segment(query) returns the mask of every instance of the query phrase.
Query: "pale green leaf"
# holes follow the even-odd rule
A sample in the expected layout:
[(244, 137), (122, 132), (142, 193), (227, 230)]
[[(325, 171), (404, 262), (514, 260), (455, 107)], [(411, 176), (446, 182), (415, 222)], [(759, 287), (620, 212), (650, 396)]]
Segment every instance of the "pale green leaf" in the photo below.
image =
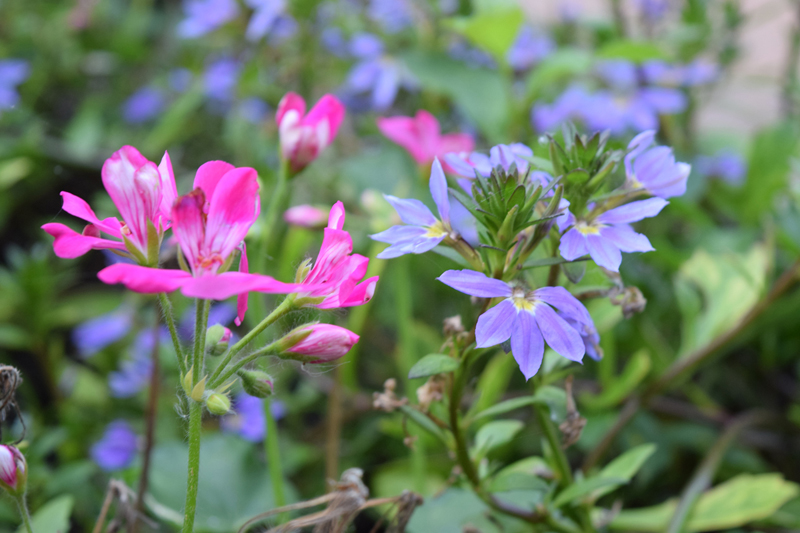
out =
[(508, 443), (523, 429), (523, 422), (515, 420), (499, 420), (488, 423), (481, 428), (476, 435), (475, 441), (475, 445), (478, 455), (483, 455), (493, 449)]
[(428, 354), (413, 365), (409, 372), (409, 379), (421, 378), (443, 373), (449, 373), (459, 368), (460, 362), (452, 357), (442, 354)]
[[(67, 533), (69, 530), (69, 520), (74, 503), (74, 498), (70, 495), (62, 495), (46, 503), (33, 514), (32, 519), (32, 530), (37, 533)], [(17, 533), (25, 533), (25, 528), (21, 526), (17, 529)]]
[(616, 487), (626, 483), (627, 479), (620, 477), (604, 477), (596, 476), (574, 483), (561, 492), (556, 498), (553, 503), (554, 506), (559, 507), (572, 502), (597, 490), (602, 488), (606, 488), (610, 486)]

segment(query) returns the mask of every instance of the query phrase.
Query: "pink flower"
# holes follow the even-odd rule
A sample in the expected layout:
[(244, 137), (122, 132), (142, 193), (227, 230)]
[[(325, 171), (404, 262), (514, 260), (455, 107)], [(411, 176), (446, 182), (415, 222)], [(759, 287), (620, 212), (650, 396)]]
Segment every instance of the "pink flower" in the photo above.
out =
[(304, 99), (295, 93), (291, 92), (282, 97), (275, 117), (279, 128), (282, 157), (289, 162), (291, 171), (296, 174), (317, 158), (320, 154), (335, 138), (345, 114), (345, 109), (339, 100), (329, 94), (324, 95), (310, 111), (306, 116), (306, 104)]
[[(419, 165), (428, 167), (437, 156), (443, 160), (446, 153), (453, 152), (471, 152), (474, 148), (474, 142), (471, 136), (467, 134), (457, 133), (441, 135), (439, 122), (433, 115), (424, 110), (419, 110), (414, 118), (402, 116), (387, 118), (377, 118), (377, 124), (382, 133), (389, 139), (407, 150)], [(445, 165), (445, 171), (452, 172), (450, 168)]]
[(304, 284), (318, 285), (317, 289), (301, 295), (300, 297), (323, 298), (322, 302), (312, 305), (317, 308), (324, 309), (362, 305), (372, 298), (378, 279), (378, 275), (361, 282), (366, 273), (369, 261), (367, 257), (352, 253), (352, 240), (348, 232), (343, 230), (345, 215), (343, 204), (337, 201), (330, 211), (328, 227), (324, 229), (323, 241), (315, 264), (303, 281)]
[(328, 217), (328, 213), (324, 210), (310, 205), (300, 205), (289, 208), (283, 214), (284, 221), (288, 224), (313, 229), (318, 229), (323, 228)]
[(26, 462), (23, 455), (15, 446), (7, 445), (0, 445), (0, 486), (9, 491), (15, 494), (23, 492), (27, 476)]
[[(89, 222), (81, 234), (62, 224), (49, 222), (41, 227), (55, 238), (54, 249), (57, 256), (64, 258), (77, 258), (92, 249), (109, 249), (128, 252), (141, 263), (155, 264), (157, 257), (150, 257), (153, 249), (157, 255), (161, 237), (170, 224), (170, 209), (177, 195), (171, 160), (166, 152), (159, 166), (144, 158), (135, 147), (124, 146), (105, 161), (102, 170), (103, 184), (122, 217), (122, 222), (113, 217), (100, 220), (85, 200), (66, 192), (62, 192), (64, 211)], [(158, 242), (149, 242), (148, 227), (153, 227), (158, 236)], [(103, 238), (100, 233), (105, 233), (116, 239)]]
[[(104, 282), (110, 284), (121, 283), (131, 290), (142, 293), (170, 292), (179, 289), (186, 297), (220, 300), (239, 294), (237, 326), (242, 322), (247, 306), (248, 292), (287, 293), (309, 289), (307, 285), (285, 284), (267, 276), (249, 273), (243, 239), (258, 216), (259, 196), (256, 170), (249, 168), (236, 168), (226, 162), (212, 161), (201, 166), (196, 175), (192, 192), (177, 199), (172, 210), (173, 230), (190, 273), (183, 270), (161, 269), (119, 263), (103, 269), (97, 276)], [(238, 272), (227, 272), (237, 248), (241, 251)]]
[(358, 342), (360, 336), (344, 328), (328, 324), (315, 324), (298, 328), (298, 330), (311, 330), (311, 334), (287, 350), (286, 353), (302, 356), (308, 363), (319, 363), (330, 362), (340, 358), (350, 351), (353, 345)]

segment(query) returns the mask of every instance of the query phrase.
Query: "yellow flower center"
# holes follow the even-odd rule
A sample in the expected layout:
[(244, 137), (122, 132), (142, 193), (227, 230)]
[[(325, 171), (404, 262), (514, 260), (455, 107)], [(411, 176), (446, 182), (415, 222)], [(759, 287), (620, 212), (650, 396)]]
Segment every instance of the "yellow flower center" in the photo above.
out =
[(585, 235), (595, 234), (599, 234), (600, 225), (594, 225), (588, 224), (584, 221), (578, 221), (575, 225), (575, 229)]
[(437, 221), (434, 225), (428, 227), (428, 229), (424, 236), (431, 238), (437, 238), (447, 236), (449, 232), (441, 221)]

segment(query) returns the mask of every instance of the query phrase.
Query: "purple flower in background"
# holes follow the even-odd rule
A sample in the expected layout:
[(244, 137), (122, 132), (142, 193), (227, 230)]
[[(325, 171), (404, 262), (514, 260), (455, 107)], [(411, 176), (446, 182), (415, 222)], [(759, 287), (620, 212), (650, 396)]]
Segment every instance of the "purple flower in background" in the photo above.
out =
[(177, 33), (182, 38), (188, 39), (200, 37), (215, 30), (238, 15), (238, 3), (234, 0), (184, 0), (183, 6), (186, 17), (178, 24)]
[[(533, 151), (522, 143), (515, 143), (510, 145), (497, 145), (491, 148), (489, 156), (479, 152), (465, 153), (449, 153), (445, 155), (445, 160), (455, 173), (466, 178), (474, 179), (476, 172), (485, 177), (489, 176), (494, 168), (499, 167), (508, 172), (512, 164), (516, 165), (517, 170), (521, 173), (527, 172), (529, 164), (526, 158), (533, 156)], [(460, 179), (459, 184), (467, 190), (471, 190), (471, 183)]]
[(288, 15), (283, 15), (277, 18), (270, 31), (269, 43), (274, 46), (279, 45), (295, 35), (297, 31), (298, 25), (294, 18)]
[(254, 10), (248, 24), (245, 34), (246, 39), (252, 42), (258, 41), (264, 38), (270, 31), (279, 17), (284, 14), (286, 8), (286, 4), (285, 0), (245, 0), (245, 3)]
[[(209, 311), (208, 322), (209, 327), (216, 325), (228, 326), (237, 316), (237, 311), (235, 306), (227, 303), (217, 303), (211, 307)], [(179, 336), (183, 339), (187, 340), (192, 339), (194, 335), (195, 319), (194, 310), (187, 310), (182, 317), (178, 327)]]
[(171, 89), (180, 93), (186, 92), (190, 88), (193, 78), (193, 74), (189, 69), (183, 68), (177, 68), (170, 71), (168, 77), (168, 82)]
[(698, 174), (711, 178), (717, 178), (737, 187), (742, 184), (747, 174), (747, 165), (744, 159), (738, 154), (732, 151), (724, 150), (713, 156), (698, 156), (695, 161), (694, 167)]
[(575, 362), (581, 362), (586, 350), (580, 332), (567, 322), (566, 318), (581, 326), (586, 326), (594, 330), (594, 325), (588, 312), (583, 305), (563, 287), (544, 287), (530, 291), (518, 285), (491, 278), (482, 273), (469, 270), (450, 270), (441, 275), (438, 279), (447, 285), (468, 295), (483, 298), (504, 298), (501, 302), (480, 316), (476, 328), (476, 347), (488, 347), (503, 343), (510, 338), (511, 350), (524, 376), (529, 379), (537, 373), (543, 360), (545, 342), (560, 355)]
[(460, 39), (451, 43), (448, 48), (448, 54), (454, 59), (464, 62), (470, 67), (481, 68), (496, 69), (497, 65), (493, 57), (488, 53), (478, 48), (469, 45), (466, 41)]
[(390, 195), (384, 195), (387, 201), (393, 206), (400, 216), (401, 220), (408, 225), (400, 226), (394, 226), (380, 233), (371, 235), (372, 240), (391, 244), (376, 257), (384, 259), (394, 258), (410, 253), (421, 254), (434, 248), (448, 236), (451, 230), (450, 217), (450, 204), (448, 198), (447, 182), (440, 162), (437, 157), (433, 162), (429, 184), (430, 191), (436, 205), (440, 218), (436, 218), (427, 206), (417, 199), (400, 199)]
[(626, 187), (633, 190), (638, 189), (644, 189), (651, 194), (663, 198), (669, 198), (682, 195), (686, 192), (687, 181), (692, 168), (688, 163), (676, 162), (671, 148), (664, 146), (651, 147), (654, 141), (656, 131), (650, 130), (638, 134), (628, 145), (629, 152), (625, 158), (626, 180)]
[(555, 44), (549, 36), (536, 30), (532, 27), (528, 25), (523, 25), (520, 30), (516, 39), (508, 51), (506, 58), (509, 65), (516, 71), (522, 71), (530, 69), (550, 54), (555, 50)]
[(651, 198), (646, 200), (632, 202), (610, 210), (600, 215), (593, 220), (575, 220), (571, 214), (568, 222), (571, 226), (562, 237), (559, 251), (564, 259), (572, 261), (587, 254), (600, 266), (617, 273), (622, 260), (621, 252), (645, 252), (654, 250), (646, 236), (635, 232), (629, 224), (658, 214), (669, 203), (661, 198)]
[(599, 61), (594, 68), (596, 73), (607, 85), (618, 91), (630, 91), (635, 89), (638, 85), (638, 78), (636, 65), (629, 61), (618, 59)]
[[(234, 398), (233, 408), (234, 412), (225, 416), (221, 420), (221, 429), (226, 432), (238, 434), (246, 440), (253, 442), (259, 442), (263, 440), (266, 434), (266, 423), (264, 413), (264, 405), (261, 399), (242, 392)], [(274, 400), (269, 404), (273, 417), (277, 420), (284, 418), (286, 411), (285, 405), (280, 400)]]
[(644, 63), (641, 67), (642, 76), (645, 82), (649, 84), (673, 87), (691, 87), (708, 84), (716, 80), (719, 74), (719, 69), (717, 65), (704, 60), (699, 59), (685, 65), (675, 65), (656, 60)]
[(120, 340), (126, 336), (133, 324), (133, 314), (129, 308), (123, 306), (112, 312), (83, 322), (74, 328), (72, 334), (72, 340), (77, 349), (78, 353), (82, 358), (86, 358), (100, 351), (106, 347)]
[(401, 87), (412, 88), (416, 86), (415, 80), (398, 61), (390, 57), (383, 55), (384, 47), (382, 42), (377, 36), (366, 33), (356, 34), (351, 40), (350, 47), (350, 54), (360, 60), (350, 71), (345, 82), (346, 89), (354, 93), (370, 93), (370, 97), (372, 108), (378, 111), (386, 110), (392, 105)]
[(368, 17), (379, 25), (386, 33), (396, 33), (404, 29), (413, 23), (413, 14), (412, 7), (408, 0), (370, 0), (367, 10)]
[(562, 123), (570, 120), (587, 122), (587, 117), (596, 113), (599, 118), (609, 122), (617, 122), (621, 113), (609, 93), (599, 93), (591, 94), (579, 86), (571, 86), (560, 95), (550, 104), (538, 103), (533, 106), (531, 114), (531, 120), (536, 130), (541, 132), (552, 131)]
[(636, 0), (636, 4), (641, 14), (647, 19), (652, 22), (656, 22), (665, 15), (669, 8), (669, 0)]
[(347, 57), (348, 51), (348, 43), (341, 29), (336, 27), (327, 27), (322, 31), (320, 39), (323, 46), (334, 55), (341, 58)]
[(203, 75), (204, 86), (206, 95), (211, 99), (220, 103), (228, 103), (233, 100), (236, 87), (239, 78), (241, 66), (237, 61), (231, 58), (221, 58), (211, 63), (206, 69)]
[(123, 117), (126, 122), (133, 124), (137, 124), (146, 122), (158, 116), (164, 108), (166, 101), (164, 93), (159, 89), (151, 87), (143, 87), (133, 94), (123, 105)]
[(107, 426), (101, 439), (92, 446), (90, 452), (91, 459), (102, 469), (106, 471), (120, 470), (129, 466), (135, 458), (137, 449), (137, 436), (129, 424), (123, 420), (115, 420)]
[[(152, 370), (152, 357), (154, 338), (152, 330), (144, 330), (138, 333), (130, 352), (130, 357), (122, 362), (118, 371), (111, 372), (108, 377), (108, 382), (112, 397), (125, 398), (134, 396), (146, 386), (149, 381)], [(168, 330), (162, 326), (159, 331), (159, 339), (160, 345), (169, 346), (171, 341)]]
[(0, 111), (12, 108), (18, 104), (19, 100), (19, 95), (17, 91), (17, 86), (24, 82), (28, 77), (30, 73), (30, 68), (27, 61), (19, 59), (8, 59), (6, 60), (0, 60)]
[(271, 110), (270, 106), (262, 99), (255, 97), (250, 97), (239, 102), (237, 109), (239, 116), (254, 124), (259, 124), (263, 122)]

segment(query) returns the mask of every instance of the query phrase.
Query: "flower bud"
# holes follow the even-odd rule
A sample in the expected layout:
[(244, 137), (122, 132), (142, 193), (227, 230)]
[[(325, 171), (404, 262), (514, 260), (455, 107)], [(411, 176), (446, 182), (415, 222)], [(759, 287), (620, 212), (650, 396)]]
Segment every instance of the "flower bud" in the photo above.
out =
[(328, 219), (328, 212), (322, 209), (309, 205), (299, 205), (290, 208), (285, 211), (283, 215), (284, 220), (287, 224), (312, 229), (322, 229), (327, 225)]
[(218, 393), (213, 393), (206, 399), (206, 406), (211, 414), (218, 415), (226, 415), (230, 410), (231, 406), (231, 402), (227, 395)]
[(272, 395), (274, 390), (273, 386), (274, 380), (269, 374), (261, 371), (241, 370), (237, 373), (241, 379), (244, 391), (251, 396), (259, 398), (265, 398)]
[(299, 95), (289, 92), (281, 99), (276, 114), (276, 121), (278, 125), (282, 158), (288, 163), (292, 174), (296, 174), (317, 158), (322, 151), (334, 140), (345, 114), (345, 108), (335, 97), (329, 94), (324, 95), (306, 115), (306, 103)]
[(197, 384), (193, 385), (193, 379), (194, 367), (191, 367), (183, 377), (181, 382), (184, 390), (188, 397), (195, 401), (199, 402), (202, 400), (205, 393), (205, 387), (207, 376), (204, 376)]
[(13, 496), (19, 496), (25, 493), (27, 477), (27, 465), (24, 457), (20, 451), (14, 446), (8, 445), (0, 445), (0, 486), (7, 491)]
[(284, 339), (290, 338), (294, 334), (297, 338), (302, 333), (307, 333), (301, 340), (285, 348), (279, 356), (309, 363), (321, 363), (334, 361), (345, 355), (359, 339), (358, 335), (344, 328), (328, 324), (311, 324), (303, 326), (292, 331)]
[(214, 356), (223, 355), (227, 350), (232, 333), (228, 328), (218, 324), (209, 327), (206, 334), (206, 349), (209, 354)]

